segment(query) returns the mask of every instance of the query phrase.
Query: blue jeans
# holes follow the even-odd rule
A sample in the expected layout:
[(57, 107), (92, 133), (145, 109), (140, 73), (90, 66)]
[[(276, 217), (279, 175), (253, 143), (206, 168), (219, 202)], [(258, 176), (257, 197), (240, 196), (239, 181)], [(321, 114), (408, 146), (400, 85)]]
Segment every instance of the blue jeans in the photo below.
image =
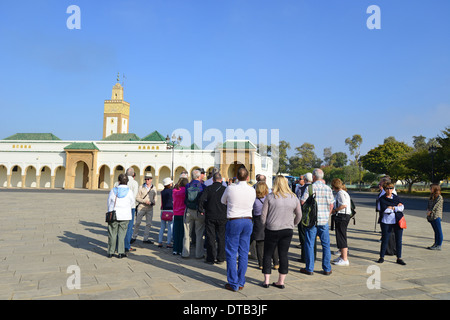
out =
[[(236, 291), (245, 285), (245, 275), (247, 270), (249, 249), (250, 245), (250, 239), (253, 228), (252, 220), (248, 219), (237, 219), (233, 220), (229, 220), (226, 225), (225, 243), (225, 247), (227, 266), (227, 280), (229, 285)], [(238, 264), (237, 260), (238, 257)]]
[(132, 219), (129, 221), (127, 231), (125, 238), (125, 250), (128, 251), (130, 250), (131, 246), (130, 242), (132, 237), (133, 231), (134, 220), (135, 214), (135, 208), (133, 208), (131, 209), (132, 213)]
[(433, 243), (437, 246), (441, 246), (443, 242), (443, 234), (441, 224), (441, 218), (439, 218), (432, 220), (430, 223), (434, 231), (435, 235), (435, 243)]
[(166, 221), (161, 219), (161, 225), (159, 233), (159, 237), (158, 241), (160, 245), (161, 243), (162, 245), (164, 232), (167, 226), (168, 231), (167, 232), (167, 244), (170, 245), (172, 241), (172, 237), (173, 221)]
[(305, 228), (305, 269), (309, 272), (314, 272), (314, 244), (317, 236), (319, 236), (321, 242), (322, 248), (322, 267), (325, 272), (331, 272), (331, 255), (330, 246), (329, 227), (328, 222), (327, 224), (318, 226), (314, 226), (310, 228)]

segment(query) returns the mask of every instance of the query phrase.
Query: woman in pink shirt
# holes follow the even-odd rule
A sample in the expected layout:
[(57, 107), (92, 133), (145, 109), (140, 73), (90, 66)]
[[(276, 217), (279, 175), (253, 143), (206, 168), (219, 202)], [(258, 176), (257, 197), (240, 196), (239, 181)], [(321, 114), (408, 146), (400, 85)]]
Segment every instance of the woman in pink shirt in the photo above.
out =
[(183, 246), (184, 228), (184, 224), (183, 220), (186, 207), (185, 202), (185, 187), (188, 182), (188, 178), (180, 178), (178, 182), (175, 186), (172, 192), (173, 198), (173, 236), (173, 255), (181, 255), (182, 250)]

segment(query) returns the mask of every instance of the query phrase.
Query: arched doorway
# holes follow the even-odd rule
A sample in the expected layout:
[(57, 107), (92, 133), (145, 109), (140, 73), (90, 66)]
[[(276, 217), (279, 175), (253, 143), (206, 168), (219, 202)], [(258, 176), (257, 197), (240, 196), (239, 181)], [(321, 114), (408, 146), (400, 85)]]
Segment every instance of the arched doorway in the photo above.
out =
[(22, 187), (22, 170), (20, 166), (16, 165), (12, 167), (11, 178), (11, 187)]
[(246, 167), (242, 163), (238, 161), (234, 161), (233, 163), (229, 165), (227, 172), (227, 177), (228, 179), (232, 178), (237, 177), (237, 173), (240, 167)]
[(36, 169), (35, 167), (31, 166), (30, 166), (26, 168), (25, 173), (25, 187), (29, 187), (34, 188), (37, 186)]
[(8, 184), (7, 177), (7, 169), (4, 165), (0, 165), (0, 187), (7, 187), (7, 182)]
[(135, 175), (134, 179), (135, 179), (136, 183), (137, 181), (139, 185), (141, 180), (140, 168), (138, 166), (134, 165), (130, 167), (133, 168)]
[(89, 168), (87, 164), (83, 161), (79, 161), (76, 163), (75, 174), (75, 182), (74, 187), (77, 188), (87, 189), (88, 188), (89, 180)]
[(55, 175), (55, 183), (54, 187), (57, 188), (64, 188), (65, 186), (65, 180), (66, 168), (62, 166), (60, 166), (55, 169), (54, 177)]
[(99, 172), (98, 181), (98, 188), (101, 189), (109, 189), (113, 186), (110, 186), (111, 178), (111, 172), (110, 168), (106, 165), (104, 165), (100, 168)]
[(51, 170), (48, 166), (44, 166), (44, 167), (40, 169), (40, 175), (39, 188), (50, 188), (51, 186)]
[(175, 170), (174, 178), (173, 181), (174, 179), (174, 184), (176, 184), (177, 183), (182, 172), (187, 172), (187, 169), (181, 166), (178, 166)]
[(125, 174), (125, 168), (121, 165), (119, 165), (114, 168), (114, 177), (112, 183), (113, 185), (109, 186), (112, 188), (114, 184), (117, 182), (118, 182), (118, 178), (120, 174)]
[(166, 166), (164, 166), (160, 168), (158, 177), (159, 179), (157, 189), (160, 190), (164, 189), (163, 180), (164, 179), (169, 177), (169, 178), (171, 177), (171, 173), (169, 168)]

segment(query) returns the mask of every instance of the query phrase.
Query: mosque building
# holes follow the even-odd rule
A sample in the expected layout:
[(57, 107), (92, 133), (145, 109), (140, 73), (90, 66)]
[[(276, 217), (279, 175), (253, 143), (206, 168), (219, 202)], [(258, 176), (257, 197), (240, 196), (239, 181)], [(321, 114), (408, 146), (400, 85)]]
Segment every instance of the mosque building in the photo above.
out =
[[(271, 178), (273, 169), (273, 163), (271, 157), (261, 156), (257, 151), (257, 147), (249, 140), (228, 140), (218, 146), (213, 150), (203, 150), (194, 144), (189, 147), (174, 144), (169, 137), (165, 137), (156, 130), (141, 138), (129, 131), (130, 104), (124, 100), (123, 86), (118, 82), (113, 86), (111, 100), (104, 100), (103, 139), (99, 141), (63, 141), (51, 133), (17, 133), (0, 140), (0, 187), (11, 188), (88, 189), (94, 190), (111, 188), (118, 178), (119, 174), (124, 173), (128, 167), (133, 167), (136, 174), (135, 179), (142, 184), (145, 174), (152, 173), (153, 183), (159, 190), (163, 189), (162, 180), (170, 176), (176, 183), (181, 172), (186, 171), (190, 173), (195, 169), (202, 168), (208, 173), (215, 167), (219, 169), (223, 177), (228, 179), (235, 177), (238, 169), (243, 165), (249, 170), (250, 180), (255, 181), (256, 174), (263, 174)], [(271, 179), (267, 179), (267, 183), (271, 185)]]

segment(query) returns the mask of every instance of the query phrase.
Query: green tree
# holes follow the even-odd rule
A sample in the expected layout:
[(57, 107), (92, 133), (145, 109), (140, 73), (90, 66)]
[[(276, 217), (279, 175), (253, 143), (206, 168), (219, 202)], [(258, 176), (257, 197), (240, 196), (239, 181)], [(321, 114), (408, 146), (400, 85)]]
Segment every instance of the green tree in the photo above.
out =
[[(291, 149), (290, 143), (282, 139), (279, 143), (277, 150), (275, 152), (277, 158), (278, 156), (278, 170), (274, 170), (278, 173), (283, 173), (288, 172), (289, 164), (289, 160), (287, 155), (287, 151)], [(272, 157), (274, 154), (273, 149), (272, 151)]]
[(331, 165), (337, 168), (341, 168), (345, 166), (346, 166), (348, 159), (347, 154), (343, 152), (335, 152), (337, 153), (333, 153), (331, 157)]
[(441, 179), (450, 178), (450, 127), (448, 127), (442, 131), (442, 135), (437, 137), (436, 139), (439, 146), (437, 150), (434, 163), (435, 163), (436, 173), (436, 178)]
[(329, 166), (333, 165), (332, 162), (332, 147), (326, 147), (328, 148), (324, 148), (323, 155), (323, 161), (325, 166)]
[(296, 154), (300, 159), (299, 165), (303, 168), (308, 169), (313, 169), (321, 166), (322, 160), (317, 157), (314, 151), (315, 147), (313, 144), (307, 143), (303, 143), (302, 146), (294, 148), (297, 151)]
[(403, 142), (391, 141), (378, 146), (378, 147), (372, 149), (365, 155), (361, 157), (361, 162), (363, 167), (368, 170), (374, 173), (381, 174), (386, 174), (390, 176), (393, 180), (397, 180), (403, 176), (403, 174), (399, 174), (399, 168), (393, 166), (399, 159), (404, 159), (405, 155), (411, 153), (414, 149)]
[(415, 150), (418, 151), (427, 149), (426, 137), (425, 137), (422, 135), (418, 136), (413, 136), (413, 145)]
[(358, 168), (359, 174), (359, 181), (361, 185), (362, 177), (362, 172), (360, 160), (360, 150), (363, 140), (360, 134), (354, 134), (352, 138), (348, 138), (345, 140), (345, 144), (348, 145), (351, 156), (352, 154), (355, 158), (354, 165)]

